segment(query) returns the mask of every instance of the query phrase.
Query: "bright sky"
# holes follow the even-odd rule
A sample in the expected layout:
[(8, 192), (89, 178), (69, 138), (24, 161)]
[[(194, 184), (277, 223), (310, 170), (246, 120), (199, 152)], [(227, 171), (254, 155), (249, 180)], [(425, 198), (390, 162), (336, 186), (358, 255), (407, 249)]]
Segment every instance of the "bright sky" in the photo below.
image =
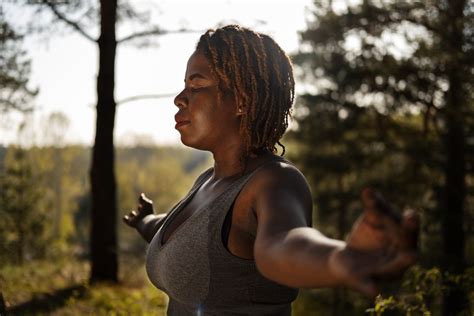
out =
[[(36, 141), (41, 142), (41, 122), (52, 112), (61, 111), (69, 117), (71, 124), (65, 136), (66, 141), (91, 145), (95, 134), (95, 118), (97, 59), (97, 47), (93, 44), (71, 31), (65, 35), (51, 36), (47, 43), (29, 39), (24, 45), (32, 61), (31, 87), (39, 87), (40, 92), (36, 99), (39, 109), (34, 115), (36, 130)], [(210, 0), (197, 2), (170, 0), (155, 1), (162, 14), (157, 17), (161, 26), (168, 29), (175, 29), (185, 25), (190, 28), (203, 30), (210, 28), (223, 21), (227, 23), (237, 23), (271, 35), (288, 52), (296, 51), (298, 42), (297, 31), (305, 28), (305, 8), (312, 2), (308, 0), (265, 1), (261, 0), (230, 0), (226, 1)], [(138, 48), (129, 45), (118, 48), (116, 64), (116, 88), (115, 93), (117, 101), (138, 95), (177, 93), (182, 89), (186, 63), (196, 44), (200, 34), (174, 34), (157, 38), (158, 47)], [(118, 107), (115, 128), (115, 143), (126, 143), (138, 135), (148, 135), (144, 139), (151, 137), (156, 143), (165, 144), (180, 142), (178, 134), (174, 129), (174, 115), (176, 111), (172, 97), (158, 99), (142, 100), (124, 104)], [(0, 144), (7, 144), (15, 140), (17, 132), (13, 123), (7, 128), (0, 129)], [(19, 121), (13, 116), (13, 122)]]

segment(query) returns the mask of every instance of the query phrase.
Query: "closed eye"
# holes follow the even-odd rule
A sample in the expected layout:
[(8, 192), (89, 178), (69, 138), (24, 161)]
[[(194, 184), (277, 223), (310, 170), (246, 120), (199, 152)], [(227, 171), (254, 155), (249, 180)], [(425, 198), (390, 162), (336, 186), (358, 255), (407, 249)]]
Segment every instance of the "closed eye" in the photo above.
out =
[(192, 92), (196, 92), (204, 89), (206, 87), (190, 87), (190, 91)]

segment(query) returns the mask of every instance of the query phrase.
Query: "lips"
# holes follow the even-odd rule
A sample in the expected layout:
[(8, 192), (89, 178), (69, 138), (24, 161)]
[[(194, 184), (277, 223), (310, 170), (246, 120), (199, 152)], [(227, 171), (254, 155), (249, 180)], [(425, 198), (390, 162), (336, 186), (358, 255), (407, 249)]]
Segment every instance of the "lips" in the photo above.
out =
[(177, 129), (183, 126), (190, 124), (190, 121), (186, 120), (181, 120), (183, 121), (176, 121), (175, 129)]
[(181, 127), (189, 124), (191, 122), (182, 115), (181, 116), (179, 112), (178, 114), (175, 115), (175, 120), (176, 122), (175, 129), (177, 129)]

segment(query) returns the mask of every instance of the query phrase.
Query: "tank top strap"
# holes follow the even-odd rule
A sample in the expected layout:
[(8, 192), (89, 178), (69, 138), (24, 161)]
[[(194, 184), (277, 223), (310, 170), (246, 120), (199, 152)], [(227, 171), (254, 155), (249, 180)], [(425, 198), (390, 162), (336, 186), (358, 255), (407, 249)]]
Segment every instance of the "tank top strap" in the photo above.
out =
[(214, 169), (213, 167), (210, 167), (198, 176), (198, 177), (194, 183), (190, 191), (191, 192), (196, 188), (201, 186), (209, 177), (212, 173)]
[(212, 206), (211, 219), (216, 225), (211, 225), (214, 229), (213, 235), (220, 238), (214, 240), (226, 241), (227, 237), (226, 234), (230, 229), (230, 219), (232, 214), (233, 206), (238, 196), (245, 186), (253, 177), (257, 173), (262, 169), (272, 163), (277, 162), (283, 162), (292, 164), (280, 156), (274, 156), (273, 159), (263, 162), (256, 168), (250, 172), (238, 178), (230, 184), (227, 190), (222, 194), (220, 198), (215, 201)]
[(280, 156), (275, 156), (270, 160), (266, 161), (262, 163), (258, 166), (255, 169), (239, 178), (232, 184), (230, 189), (228, 193), (226, 193), (230, 195), (233, 205), (233, 200), (235, 200), (245, 185), (252, 179), (254, 175), (260, 171), (262, 169), (272, 163), (277, 162), (282, 162), (287, 163), (292, 165), (292, 163)]

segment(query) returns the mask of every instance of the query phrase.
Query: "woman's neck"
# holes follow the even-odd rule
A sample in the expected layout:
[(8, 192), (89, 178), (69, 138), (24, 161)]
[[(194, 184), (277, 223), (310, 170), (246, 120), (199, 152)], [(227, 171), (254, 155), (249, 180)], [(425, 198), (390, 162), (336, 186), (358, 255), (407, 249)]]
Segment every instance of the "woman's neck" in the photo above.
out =
[(212, 152), (214, 160), (214, 178), (219, 179), (226, 178), (242, 172), (244, 167), (241, 158), (243, 155), (243, 151), (242, 146), (236, 145), (230, 145)]
[(268, 156), (273, 154), (269, 151), (263, 151), (256, 155), (244, 156), (244, 151), (242, 146), (228, 146), (225, 150), (212, 152), (214, 159), (214, 176), (213, 178), (217, 180), (234, 176), (235, 175), (244, 173), (252, 170), (263, 160)]

